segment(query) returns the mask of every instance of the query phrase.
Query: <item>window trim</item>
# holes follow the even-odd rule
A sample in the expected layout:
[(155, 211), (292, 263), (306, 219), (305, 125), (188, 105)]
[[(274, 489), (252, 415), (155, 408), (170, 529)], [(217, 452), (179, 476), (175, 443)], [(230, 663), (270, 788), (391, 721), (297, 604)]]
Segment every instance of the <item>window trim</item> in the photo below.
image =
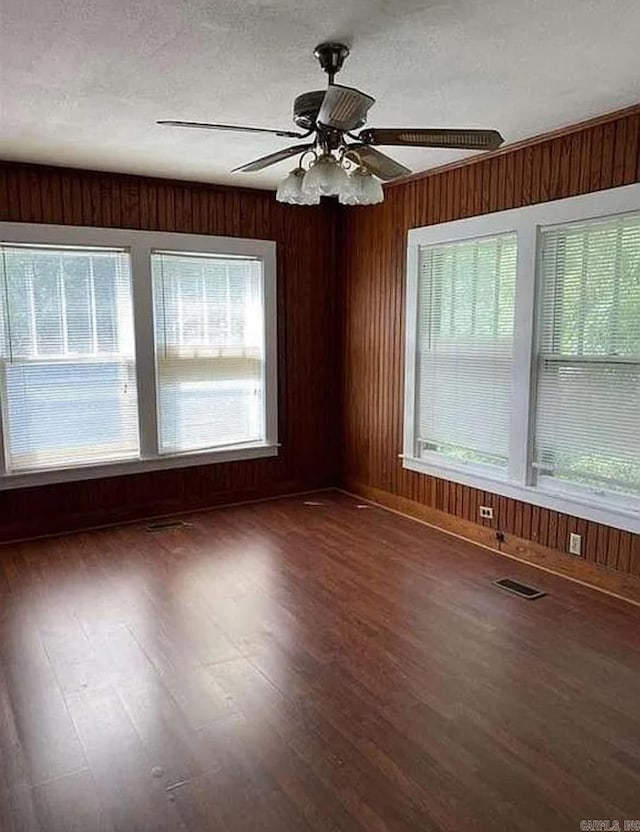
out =
[[(533, 416), (535, 401), (535, 337), (538, 242), (540, 229), (640, 210), (640, 183), (608, 190), (409, 230), (407, 249), (404, 430), (402, 461), (406, 469), (451, 481), (640, 534), (640, 499), (617, 495), (600, 489), (574, 486), (556, 479), (551, 485), (542, 476), (535, 485), (532, 480), (531, 452)], [(416, 357), (418, 322), (419, 247), (468, 240), (507, 233), (516, 233), (518, 242), (512, 374), (512, 402), (510, 422), (509, 461), (506, 476), (477, 464), (460, 461), (443, 461), (443, 455), (425, 453), (420, 459), (416, 455)]]
[[(5, 442), (2, 426), (4, 420), (0, 412), (0, 491), (59, 482), (77, 481), (145, 472), (278, 456), (277, 369), (277, 296), (276, 245), (274, 241), (140, 230), (18, 223), (0, 223), (0, 243), (5, 244), (122, 248), (129, 253), (131, 271), (140, 447), (140, 457), (136, 459), (20, 473), (7, 473), (5, 463)], [(262, 260), (264, 281), (265, 345), (265, 441), (182, 453), (159, 455), (158, 448), (156, 370), (153, 319), (153, 292), (151, 268), (151, 253), (155, 250), (250, 257)]]

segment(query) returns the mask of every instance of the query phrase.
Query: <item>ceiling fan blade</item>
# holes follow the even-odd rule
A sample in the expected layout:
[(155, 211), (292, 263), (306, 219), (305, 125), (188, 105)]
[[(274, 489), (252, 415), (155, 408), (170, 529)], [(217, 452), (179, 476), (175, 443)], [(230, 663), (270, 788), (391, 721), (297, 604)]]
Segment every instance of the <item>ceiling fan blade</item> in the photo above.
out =
[(287, 138), (304, 138), (307, 134), (291, 131), (243, 126), (184, 121), (168, 120), (160, 120), (156, 122), (158, 125), (167, 126), (224, 131), (231, 131), (255, 133), (268, 133)]
[(259, 171), (269, 166), (277, 163), (290, 157), (301, 153), (313, 147), (313, 143), (295, 145), (265, 156), (239, 167), (235, 168), (232, 172), (254, 172)]
[(379, 178), (386, 181), (413, 173), (410, 169), (383, 153), (368, 145), (362, 144), (354, 144), (348, 146), (348, 151), (356, 151), (353, 155), (357, 157), (358, 161), (372, 173)]
[(361, 132), (358, 137), (363, 142), (374, 145), (399, 145), (461, 149), (484, 150), (495, 150), (505, 141), (499, 132), (494, 130), (456, 129), (389, 128), (371, 128)]
[(338, 85), (330, 85), (326, 92), (316, 119), (321, 125), (343, 131), (350, 131), (365, 123), (367, 112), (375, 102), (374, 98), (356, 89)]

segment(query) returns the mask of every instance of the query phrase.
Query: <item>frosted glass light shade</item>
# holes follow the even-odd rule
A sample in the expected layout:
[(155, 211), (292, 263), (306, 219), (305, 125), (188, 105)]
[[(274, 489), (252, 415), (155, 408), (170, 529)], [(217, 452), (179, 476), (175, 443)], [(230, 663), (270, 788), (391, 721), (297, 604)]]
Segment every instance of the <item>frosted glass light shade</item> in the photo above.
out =
[(382, 202), (384, 198), (384, 194), (381, 183), (366, 168), (359, 166), (349, 176), (351, 188), (345, 194), (340, 196), (340, 203), (347, 205), (365, 205), (376, 204)]
[(369, 205), (383, 202), (384, 195), (381, 183), (365, 166), (358, 166), (349, 175), (335, 156), (327, 154), (319, 157), (306, 172), (301, 166), (292, 170), (278, 186), (276, 199), (280, 202), (303, 205), (318, 205), (322, 196), (338, 196), (340, 203), (347, 205)]
[(315, 161), (305, 175), (302, 184), (302, 189), (304, 194), (321, 196), (346, 195), (350, 190), (350, 181), (348, 175), (336, 159), (326, 154)]
[(276, 200), (280, 202), (291, 203), (296, 203), (300, 194), (302, 178), (304, 176), (304, 172), (299, 176), (298, 169), (291, 171), (279, 184), (276, 194)]
[(309, 205), (319, 204), (320, 196), (316, 194), (307, 194), (303, 192), (302, 185), (306, 172), (301, 166), (289, 172), (285, 179), (280, 182), (276, 194), (276, 201), (292, 204)]

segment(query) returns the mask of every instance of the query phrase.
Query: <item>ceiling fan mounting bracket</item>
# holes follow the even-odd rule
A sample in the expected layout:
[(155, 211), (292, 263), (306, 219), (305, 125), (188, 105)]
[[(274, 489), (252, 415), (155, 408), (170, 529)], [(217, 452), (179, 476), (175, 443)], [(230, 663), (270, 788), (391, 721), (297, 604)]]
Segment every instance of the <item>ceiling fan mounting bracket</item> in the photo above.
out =
[(349, 47), (342, 43), (330, 42), (325, 42), (317, 46), (314, 50), (314, 55), (319, 62), (321, 67), (329, 76), (329, 84), (333, 83), (334, 77), (341, 69), (345, 60), (350, 53)]

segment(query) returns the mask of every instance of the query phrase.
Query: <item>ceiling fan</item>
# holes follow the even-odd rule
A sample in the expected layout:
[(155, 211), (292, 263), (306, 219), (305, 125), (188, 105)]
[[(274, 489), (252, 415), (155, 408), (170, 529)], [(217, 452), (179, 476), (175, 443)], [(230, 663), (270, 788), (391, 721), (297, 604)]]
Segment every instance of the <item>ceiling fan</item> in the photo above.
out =
[(238, 167), (233, 172), (257, 172), (298, 154), (301, 158), (298, 166), (279, 184), (277, 200), (298, 204), (318, 204), (321, 196), (337, 195), (343, 204), (369, 204), (382, 201), (383, 193), (379, 180), (388, 181), (411, 173), (410, 169), (378, 150), (376, 146), (404, 146), (480, 150), (494, 150), (504, 142), (500, 133), (494, 130), (423, 128), (363, 128), (369, 110), (375, 102), (374, 98), (360, 90), (335, 84), (335, 78), (349, 54), (349, 47), (340, 43), (321, 43), (313, 52), (328, 77), (328, 89), (303, 93), (295, 98), (293, 109), (293, 119), (299, 131), (187, 121), (161, 120), (157, 124), (176, 127), (272, 134), (289, 139), (310, 140), (304, 143), (297, 143)]

